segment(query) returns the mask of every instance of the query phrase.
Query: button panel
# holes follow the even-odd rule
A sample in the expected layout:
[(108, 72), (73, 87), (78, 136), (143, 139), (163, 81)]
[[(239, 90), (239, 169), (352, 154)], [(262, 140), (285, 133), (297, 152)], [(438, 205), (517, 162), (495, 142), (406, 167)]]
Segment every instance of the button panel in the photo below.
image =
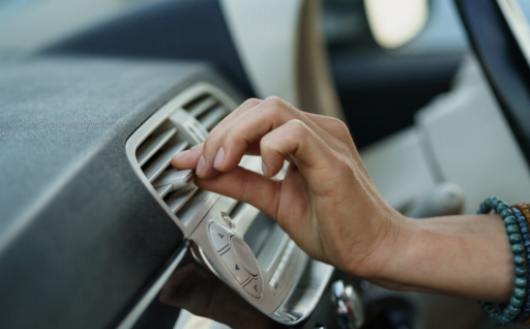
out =
[(208, 226), (208, 234), (212, 247), (220, 256), (224, 266), (245, 292), (254, 298), (261, 298), (263, 288), (262, 285), (262, 280), (259, 274), (259, 267), (256, 258), (251, 250), (248, 246), (239, 236), (235, 235), (226, 227), (220, 223), (212, 220)]
[(258, 275), (259, 271), (257, 262), (254, 255), (246, 243), (236, 236), (231, 237), (231, 246), (234, 253), (242, 265), (250, 274), (254, 276)]
[(250, 295), (255, 298), (260, 298), (262, 293), (262, 282), (260, 277), (258, 276), (249, 281), (244, 287), (244, 290)]
[(232, 251), (229, 251), (223, 255), (222, 258), (225, 264), (225, 265), (238, 282), (240, 284), (242, 284), (249, 280), (251, 274), (242, 267), (240, 260), (236, 257)]
[(230, 232), (224, 227), (217, 223), (213, 222), (209, 226), (209, 237), (213, 247), (218, 252), (222, 252), (229, 248)]

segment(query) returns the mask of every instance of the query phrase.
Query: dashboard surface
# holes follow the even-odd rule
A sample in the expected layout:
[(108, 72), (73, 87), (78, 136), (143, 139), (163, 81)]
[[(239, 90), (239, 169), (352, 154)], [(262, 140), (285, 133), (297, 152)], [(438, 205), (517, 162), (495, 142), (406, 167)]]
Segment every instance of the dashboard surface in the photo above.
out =
[(187, 86), (199, 80), (211, 83), (234, 95), (233, 91), (207, 66), (190, 62), (159, 62), (94, 59), (67, 57), (45, 57), (31, 59), (1, 68), (0, 85), (0, 141), (0, 158), (2, 194), (0, 201), (0, 305), (3, 315), (0, 320), (0, 327), (13, 328), (28, 327), (79, 328), (83, 327), (98, 328), (116, 325), (182, 246), (181, 233), (143, 186), (128, 162), (124, 150), (125, 142), (131, 133), (158, 108)]

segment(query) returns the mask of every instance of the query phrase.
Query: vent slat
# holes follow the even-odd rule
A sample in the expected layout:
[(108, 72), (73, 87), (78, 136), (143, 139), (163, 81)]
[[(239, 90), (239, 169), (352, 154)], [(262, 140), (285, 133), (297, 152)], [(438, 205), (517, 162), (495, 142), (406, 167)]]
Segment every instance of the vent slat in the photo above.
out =
[(192, 116), (197, 117), (201, 116), (202, 114), (214, 106), (218, 103), (217, 100), (212, 97), (208, 97), (196, 102), (189, 106), (187, 109)]
[(162, 186), (156, 187), (157, 194), (162, 198), (163, 198), (172, 190), (172, 186), (171, 184), (167, 184)]
[(177, 192), (168, 196), (165, 200), (170, 210), (175, 214), (197, 193), (198, 189), (197, 187), (194, 187), (188, 191), (183, 193), (180, 191)]
[(209, 111), (202, 117), (198, 119), (204, 126), (208, 131), (212, 129), (217, 123), (219, 123), (226, 114), (226, 110), (223, 107), (219, 106)]
[(180, 189), (185, 187), (192, 182), (193, 178), (193, 173), (190, 169), (182, 170), (177, 170), (170, 167), (163, 172), (157, 179), (153, 184), (156, 187), (160, 186), (164, 186), (168, 184), (172, 185), (174, 190)]
[(138, 148), (137, 153), (137, 157), (139, 165), (142, 166), (172, 137), (176, 134), (178, 128), (171, 128), (166, 130), (161, 133), (156, 135), (149, 138)]
[(166, 149), (161, 151), (161, 153), (145, 170), (145, 174), (147, 178), (151, 183), (167, 168), (170, 163), (173, 156), (182, 151), (186, 149), (190, 145), (186, 142), (180, 142), (179, 144), (173, 145)]
[(192, 196), (189, 197), (184, 203), (180, 204), (178, 208), (176, 208), (175, 213), (180, 220), (184, 223), (191, 221), (205, 206), (205, 202), (211, 193), (206, 191), (197, 189)]

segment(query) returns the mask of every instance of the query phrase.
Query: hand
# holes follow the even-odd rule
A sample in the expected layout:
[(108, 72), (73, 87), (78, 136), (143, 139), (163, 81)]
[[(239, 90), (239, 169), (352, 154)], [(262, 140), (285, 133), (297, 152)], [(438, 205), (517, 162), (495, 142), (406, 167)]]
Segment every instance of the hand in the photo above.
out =
[[(177, 169), (195, 168), (196, 183), (199, 187), (232, 197), (251, 204), (275, 219), (296, 243), (312, 257), (332, 264), (349, 273), (369, 277), (384, 265), (393, 241), (400, 224), (405, 219), (385, 203), (376, 190), (363, 165), (346, 125), (338, 119), (302, 112), (279, 98), (271, 97), (264, 100), (252, 99), (246, 101), (215, 127), (205, 142), (173, 159), (172, 163)], [(259, 154), (262, 158), (263, 176), (237, 166), (244, 154)], [(283, 166), (285, 160), (290, 162), (286, 177), (280, 181), (271, 179)]]

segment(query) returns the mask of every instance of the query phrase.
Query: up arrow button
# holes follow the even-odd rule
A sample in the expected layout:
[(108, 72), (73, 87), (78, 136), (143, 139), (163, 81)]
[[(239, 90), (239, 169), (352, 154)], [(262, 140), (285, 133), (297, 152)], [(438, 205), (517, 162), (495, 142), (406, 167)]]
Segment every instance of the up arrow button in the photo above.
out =
[(209, 223), (209, 229), (208, 227), (210, 241), (214, 249), (218, 252), (223, 252), (228, 249), (230, 232), (224, 227), (216, 222)]

